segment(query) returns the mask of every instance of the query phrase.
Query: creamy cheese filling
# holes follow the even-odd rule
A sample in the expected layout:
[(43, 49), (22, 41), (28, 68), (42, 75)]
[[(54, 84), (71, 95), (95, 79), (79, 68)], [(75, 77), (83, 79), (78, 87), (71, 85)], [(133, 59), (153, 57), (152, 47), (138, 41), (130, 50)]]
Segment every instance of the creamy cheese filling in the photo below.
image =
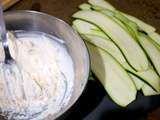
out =
[(57, 113), (63, 106), (67, 105), (71, 95), (73, 85), (74, 73), (73, 62), (65, 47), (65, 44), (61, 41), (57, 41), (54, 36), (50, 37), (46, 34), (38, 32), (16, 32), (16, 38), (10, 33), (8, 34), (9, 46), (12, 56), (15, 60), (15, 64), (9, 65), (4, 64), (4, 53), (1, 43), (0, 46), (0, 109), (1, 115), (5, 116), (7, 119), (16, 120), (27, 119), (25, 120), (32, 119), (38, 120), (44, 118), (48, 115)]

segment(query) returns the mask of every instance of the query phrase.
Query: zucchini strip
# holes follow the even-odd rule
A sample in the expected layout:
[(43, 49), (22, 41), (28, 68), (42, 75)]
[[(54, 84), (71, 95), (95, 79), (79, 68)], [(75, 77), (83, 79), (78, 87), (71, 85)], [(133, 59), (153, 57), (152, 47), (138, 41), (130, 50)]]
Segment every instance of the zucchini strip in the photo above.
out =
[(111, 55), (95, 46), (90, 44), (91, 43), (86, 43), (89, 50), (90, 55), (91, 59), (91, 68), (93, 72), (97, 77), (100, 81), (106, 90), (113, 101), (119, 105), (124, 107), (126, 106), (134, 100), (135, 100), (137, 91), (134, 84), (132, 80), (125, 70), (123, 68)]
[(158, 33), (154, 32), (148, 35), (156, 42), (156, 43), (160, 48), (160, 35)]
[[(121, 52), (113, 42), (109, 39), (105, 39), (101, 37), (93, 35), (83, 34), (81, 34), (82, 38), (86, 41), (102, 49), (112, 55), (126, 70), (130, 75), (132, 75), (131, 77), (133, 78), (132, 76), (136, 76), (134, 78), (137, 77), (137, 79), (141, 80), (141, 82), (143, 82), (150, 86), (153, 90), (158, 91), (160, 91), (160, 84), (159, 86), (160, 79), (159, 77), (153, 69), (151, 68), (145, 71), (143, 71), (137, 72), (132, 69), (126, 61), (124, 57)], [(139, 87), (138, 85), (138, 89), (140, 89)], [(134, 80), (136, 79), (132, 79)]]
[(127, 32), (136, 40), (139, 38), (137, 36), (138, 32), (138, 28), (137, 24), (131, 21), (120, 13), (119, 11), (113, 11), (105, 9), (106, 10), (102, 9), (104, 10), (99, 10), (99, 12), (100, 12), (108, 16), (109, 16), (117, 23)]
[(160, 92), (158, 92), (154, 91), (151, 87), (146, 84), (144, 84), (143, 88), (142, 86), (142, 91), (144, 95), (145, 96), (158, 95), (160, 94)]
[(109, 39), (104, 39), (104, 38), (93, 35), (81, 34), (82, 38), (88, 42), (106, 51), (112, 55), (119, 63), (123, 64), (127, 64), (125, 59), (120, 51), (114, 43)]
[[(145, 54), (137, 42), (133, 39), (131, 35), (130, 35), (122, 28), (115, 22), (111, 19), (105, 15), (101, 13), (94, 11), (88, 11), (84, 10), (86, 11), (80, 11), (74, 14), (73, 17), (76, 18), (82, 19), (92, 23), (96, 25), (107, 34), (122, 51), (125, 56), (126, 59), (131, 66), (137, 71), (143, 71), (148, 69), (148, 62), (147, 58)], [(136, 53), (135, 51), (136, 49)]]
[(140, 79), (145, 83), (151, 87), (151, 88), (157, 92), (160, 92), (160, 78), (154, 70), (150, 69), (145, 71), (137, 72), (129, 70), (126, 69), (128, 73), (132, 74)]
[(98, 6), (104, 9), (115, 10), (115, 8), (109, 3), (104, 0), (88, 0), (88, 1), (91, 5)]
[[(125, 17), (134, 22), (138, 25), (140, 30), (144, 31), (149, 34), (155, 31), (156, 29), (152, 26), (135, 17), (127, 14), (125, 13), (120, 12), (125, 16)], [(97, 9), (101, 9), (99, 8), (103, 9), (114, 10), (112, 11), (116, 10), (110, 3), (104, 0), (89, 0), (89, 3), (94, 6), (97, 6)]]
[(74, 20), (73, 23), (73, 28), (74, 28), (81, 34), (86, 34), (98, 36), (108, 39), (110, 38), (107, 36), (105, 36), (107, 35), (96, 26), (92, 24), (82, 20), (76, 19), (78, 20)]
[(130, 20), (134, 22), (138, 25), (140, 30), (144, 31), (149, 34), (153, 33), (153, 32), (157, 30), (152, 26), (135, 17), (127, 14), (125, 13), (121, 13)]
[(82, 10), (91, 10), (91, 5), (86, 3), (82, 3), (83, 4), (79, 5), (79, 8)]
[[(145, 83), (139, 78), (130, 73), (129, 74), (134, 82), (137, 89), (138, 90), (139, 90), (143, 87)], [(150, 86), (149, 85), (149, 87), (150, 87)]]
[(160, 53), (159, 48), (156, 47), (158, 46), (155, 46), (150, 38), (150, 37), (147, 36), (147, 35), (140, 33), (139, 34), (139, 41), (142, 47), (143, 47), (151, 61), (152, 61), (154, 67), (159, 75), (160, 77)]

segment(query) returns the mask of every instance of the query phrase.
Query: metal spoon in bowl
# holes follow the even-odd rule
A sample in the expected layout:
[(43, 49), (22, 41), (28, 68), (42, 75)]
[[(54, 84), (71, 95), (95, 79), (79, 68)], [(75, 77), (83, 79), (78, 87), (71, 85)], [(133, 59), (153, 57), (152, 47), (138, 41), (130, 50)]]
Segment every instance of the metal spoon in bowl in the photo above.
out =
[(5, 58), (4, 62), (7, 64), (12, 63), (14, 61), (12, 57), (11, 56), (8, 45), (8, 41), (6, 35), (6, 29), (4, 20), (3, 15), (3, 10), (1, 4), (0, 7), (0, 35), (3, 47), (4, 48)]
[[(2, 66), (0, 69), (1, 69), (0, 72), (2, 72), (1, 75), (3, 74), (5, 82), (6, 89), (6, 93), (8, 97), (5, 99), (12, 100), (16, 101), (17, 97), (18, 97), (26, 99), (25, 98), (25, 96), (23, 88), (23, 77), (21, 71), (21, 70), (16, 62), (12, 57), (10, 53), (8, 42), (8, 39), (6, 33), (7, 35), (6, 28), (3, 16), (3, 11), (1, 3), (0, 5), (0, 40), (1, 40), (5, 55), (5, 57), (4, 62), (0, 63), (0, 66)], [(17, 96), (16, 95), (15, 90), (17, 90), (17, 88), (20, 92), (21, 90), (21, 94), (20, 94)]]

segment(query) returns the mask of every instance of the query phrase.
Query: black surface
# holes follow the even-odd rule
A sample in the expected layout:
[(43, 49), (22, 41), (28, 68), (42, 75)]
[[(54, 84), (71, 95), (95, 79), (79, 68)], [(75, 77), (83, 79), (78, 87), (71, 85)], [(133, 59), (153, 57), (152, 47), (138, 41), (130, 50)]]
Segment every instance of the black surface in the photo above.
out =
[(140, 117), (145, 115), (146, 114), (150, 111), (156, 108), (160, 107), (160, 96), (158, 96), (144, 97), (141, 92), (138, 92), (137, 98), (135, 101), (128, 105), (128, 107), (124, 108), (117, 105), (113, 102), (107, 94), (102, 85), (97, 81), (89, 80), (89, 81), (86, 88), (84, 92), (80, 98), (74, 106), (73, 105), (72, 111), (68, 116), (66, 119), (67, 120), (107, 120), (119, 120), (117, 119), (124, 120), (135, 120)]

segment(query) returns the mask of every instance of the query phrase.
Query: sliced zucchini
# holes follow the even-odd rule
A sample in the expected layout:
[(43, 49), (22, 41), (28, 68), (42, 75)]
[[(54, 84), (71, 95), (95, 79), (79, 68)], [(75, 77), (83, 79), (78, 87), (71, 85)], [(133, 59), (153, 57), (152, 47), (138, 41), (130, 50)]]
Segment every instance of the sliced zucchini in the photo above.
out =
[(99, 6), (93, 5), (91, 5), (91, 8), (94, 10), (100, 11), (101, 10), (107, 10), (105, 9), (110, 10), (107, 8), (103, 8)]
[(143, 71), (148, 69), (148, 62), (147, 58), (145, 54), (139, 45), (128, 32), (127, 33), (124, 29), (111, 19), (105, 15), (101, 13), (94, 11), (88, 11), (84, 10), (86, 11), (80, 11), (74, 14), (73, 17), (75, 18), (79, 18), (87, 21), (92, 23), (96, 25), (100, 28), (113, 40), (123, 53), (125, 57), (128, 62), (135, 70), (139, 71)]
[(96, 26), (92, 24), (82, 20), (76, 19), (78, 20), (74, 20), (73, 23), (73, 27), (81, 34), (86, 34), (99, 36), (104, 38), (109, 39), (108, 35), (107, 37), (105, 33)]
[(125, 69), (129, 71), (134, 71), (136, 74), (136, 70), (135, 72), (133, 68), (132, 70), (132, 66), (131, 68), (130, 66), (126, 61), (123, 55), (116, 45), (109, 39), (107, 39), (94, 35), (85, 34), (81, 34), (81, 37), (86, 41), (102, 49), (112, 55)]
[(120, 14), (122, 13), (116, 10), (114, 12), (114, 16), (118, 19), (127, 27), (129, 32), (132, 34), (135, 39), (137, 39), (138, 25), (134, 22), (130, 20), (122, 14)]
[(114, 10), (104, 9), (100, 7), (96, 6), (91, 6), (93, 9), (105, 14), (109, 16), (113, 16), (122, 22), (127, 26), (130, 26), (132, 29), (137, 31), (138, 27), (137, 24), (129, 19), (120, 12), (118, 10)]
[(157, 43), (159, 47), (160, 45), (160, 35), (158, 33), (154, 32), (148, 35), (156, 42), (156, 45)]
[(159, 95), (160, 93), (160, 92), (158, 92), (154, 91), (151, 87), (146, 84), (142, 87), (142, 91), (145, 97), (146, 96)]
[(125, 30), (127, 31), (125, 32), (128, 32), (136, 41), (138, 37), (137, 36), (138, 28), (137, 24), (131, 21), (120, 13), (121, 12), (114, 10), (116, 11), (113, 11), (105, 9), (106, 10), (102, 9), (104, 10), (99, 10), (100, 12), (104, 14), (109, 16), (117, 23)]
[(142, 80), (152, 88), (156, 91), (159, 92), (160, 92), (160, 79), (156, 72), (154, 70), (150, 69), (148, 70), (139, 72), (131, 71), (127, 70), (128, 72), (136, 76)]
[[(116, 18), (114, 14), (115, 14), (113, 11), (105, 9), (102, 9), (100, 10), (97, 11), (103, 13), (103, 14), (108, 16), (109, 17), (114, 21), (120, 25), (121, 27), (127, 31), (128, 31), (127, 27), (118, 19)], [(94, 10), (94, 5), (93, 8)]]
[[(143, 86), (145, 83), (139, 78), (130, 73), (131, 74), (129, 74), (134, 82), (137, 89), (138, 90), (140, 90)], [(149, 87), (150, 87), (150, 86), (149, 85)]]
[(119, 105), (124, 107), (126, 106), (134, 100), (135, 100), (137, 91), (133, 82), (132, 81), (132, 80), (125, 70), (123, 68), (111, 55), (99, 48), (89, 43), (87, 43), (87, 47), (88, 47), (91, 59), (91, 68), (93, 72), (97, 77), (100, 81), (106, 90), (113, 101)]
[(152, 26), (148, 24), (133, 16), (129, 15), (125, 13), (120, 12), (125, 16), (125, 17), (134, 22), (138, 25), (140, 30), (144, 31), (149, 34), (154, 32), (156, 29)]
[(79, 5), (79, 8), (82, 10), (90, 10), (91, 9), (91, 5), (86, 3), (82, 3), (84, 4)]
[[(137, 72), (132, 69), (129, 65), (124, 58), (124, 57), (119, 49), (114, 44), (110, 39), (105, 39), (101, 37), (97, 36), (89, 35), (85, 34), (81, 34), (82, 38), (87, 41), (104, 50), (113, 56), (124, 68), (128, 71), (132, 78), (134, 78), (133, 81), (137, 83), (136, 86), (138, 89), (142, 88), (138, 86), (141, 86), (140, 82), (136, 82), (137, 81), (138, 81), (137, 79), (141, 80), (141, 83), (143, 83), (143, 82), (147, 84), (152, 88), (157, 91), (159, 91), (160, 90), (160, 86), (159, 85), (160, 79), (159, 77), (153, 69), (151, 69), (151, 68), (145, 71), (143, 71)], [(136, 76), (138, 78), (135, 78)], [(133, 77), (134, 75), (135, 77)]]
[(153, 44), (152, 40), (149, 39), (151, 38), (146, 35), (141, 33), (139, 33), (139, 40), (142, 47), (143, 47), (151, 61), (152, 61), (154, 67), (160, 76), (160, 52), (158, 48)]
[[(148, 24), (133, 16), (129, 15), (125, 13), (120, 12), (125, 16), (125, 17), (134, 22), (139, 26), (140, 30), (144, 31), (149, 34), (155, 31), (156, 29), (152, 26)], [(101, 7), (101, 9), (116, 10), (111, 4), (104, 0), (88, 0), (90, 1), (88, 2), (94, 6), (98, 6), (94, 8), (100, 9)]]
[(123, 65), (124, 63), (125, 65), (126, 61), (122, 54), (115, 44), (109, 39), (105, 39), (101, 37), (93, 35), (81, 34), (82, 38), (88, 42), (89, 42), (102, 49), (106, 51), (112, 55), (119, 63)]
[(102, 8), (111, 10), (115, 10), (115, 9), (111, 4), (104, 0), (88, 0), (88, 1), (91, 5), (98, 6)]

